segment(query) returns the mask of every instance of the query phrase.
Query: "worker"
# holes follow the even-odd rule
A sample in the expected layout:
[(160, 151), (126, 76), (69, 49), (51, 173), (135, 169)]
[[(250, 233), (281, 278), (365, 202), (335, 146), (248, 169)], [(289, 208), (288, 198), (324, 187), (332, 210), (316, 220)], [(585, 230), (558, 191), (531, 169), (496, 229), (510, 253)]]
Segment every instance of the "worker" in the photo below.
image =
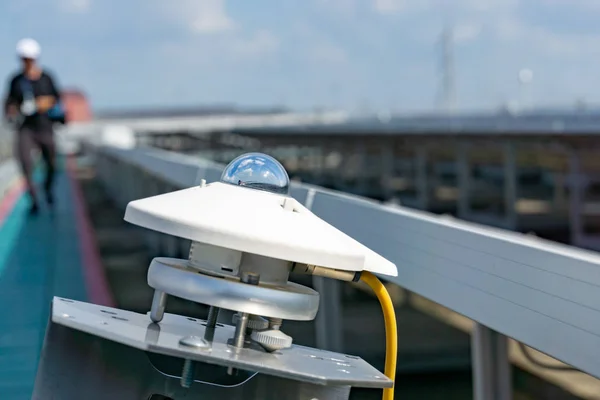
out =
[(39, 212), (39, 204), (32, 177), (34, 166), (31, 152), (35, 148), (39, 149), (46, 168), (46, 174), (44, 182), (44, 189), (46, 201), (49, 206), (54, 205), (53, 186), (55, 171), (55, 144), (53, 124), (65, 116), (60, 111), (60, 96), (55, 82), (50, 73), (42, 69), (38, 62), (42, 48), (35, 40), (27, 38), (19, 41), (15, 47), (23, 69), (10, 78), (4, 109), (6, 117), (16, 125), (15, 153), (18, 158), (26, 183), (31, 202), (29, 212), (33, 215)]

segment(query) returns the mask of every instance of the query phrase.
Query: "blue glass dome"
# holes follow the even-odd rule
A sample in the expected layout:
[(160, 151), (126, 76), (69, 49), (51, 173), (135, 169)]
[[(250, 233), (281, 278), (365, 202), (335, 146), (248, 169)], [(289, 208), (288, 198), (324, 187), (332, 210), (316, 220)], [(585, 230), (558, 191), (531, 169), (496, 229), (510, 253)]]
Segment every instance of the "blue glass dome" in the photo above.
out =
[(238, 157), (228, 164), (222, 174), (220, 181), (228, 184), (237, 185), (278, 194), (288, 195), (290, 183), (289, 177), (284, 167), (274, 158), (265, 154), (259, 153), (248, 153)]

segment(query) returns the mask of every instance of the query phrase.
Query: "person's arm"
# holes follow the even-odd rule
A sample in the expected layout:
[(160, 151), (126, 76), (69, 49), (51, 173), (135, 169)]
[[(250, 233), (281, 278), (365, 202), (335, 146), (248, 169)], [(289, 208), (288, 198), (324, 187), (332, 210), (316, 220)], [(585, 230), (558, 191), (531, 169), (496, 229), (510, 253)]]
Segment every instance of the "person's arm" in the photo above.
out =
[(60, 101), (60, 94), (58, 90), (54, 80), (51, 75), (46, 73), (46, 78), (47, 78), (51, 94), (43, 96), (36, 97), (36, 104), (38, 112), (45, 112), (52, 108), (54, 105)]

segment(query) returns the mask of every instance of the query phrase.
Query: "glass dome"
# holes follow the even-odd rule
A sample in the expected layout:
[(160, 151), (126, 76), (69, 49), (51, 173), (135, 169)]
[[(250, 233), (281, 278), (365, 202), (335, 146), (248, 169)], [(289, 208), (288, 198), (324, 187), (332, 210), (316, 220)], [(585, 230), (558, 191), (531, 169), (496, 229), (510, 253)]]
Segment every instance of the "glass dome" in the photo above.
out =
[(221, 176), (220, 181), (228, 184), (237, 185), (278, 194), (288, 195), (290, 182), (289, 177), (284, 167), (274, 158), (265, 154), (259, 153), (248, 153), (238, 157), (228, 164)]

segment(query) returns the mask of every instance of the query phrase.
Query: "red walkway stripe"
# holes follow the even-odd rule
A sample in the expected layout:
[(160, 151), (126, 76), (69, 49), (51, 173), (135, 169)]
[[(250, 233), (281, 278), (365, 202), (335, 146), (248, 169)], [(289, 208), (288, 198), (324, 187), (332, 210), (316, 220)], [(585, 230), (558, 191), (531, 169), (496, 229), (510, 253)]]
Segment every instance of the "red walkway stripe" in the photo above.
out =
[(77, 228), (79, 235), (80, 250), (82, 255), (84, 278), (90, 302), (97, 304), (112, 307), (116, 305), (108, 284), (97, 245), (94, 229), (89, 218), (86, 205), (80, 185), (75, 176), (76, 164), (76, 160), (71, 157), (67, 158), (67, 169), (71, 184), (72, 192), (75, 208)]

